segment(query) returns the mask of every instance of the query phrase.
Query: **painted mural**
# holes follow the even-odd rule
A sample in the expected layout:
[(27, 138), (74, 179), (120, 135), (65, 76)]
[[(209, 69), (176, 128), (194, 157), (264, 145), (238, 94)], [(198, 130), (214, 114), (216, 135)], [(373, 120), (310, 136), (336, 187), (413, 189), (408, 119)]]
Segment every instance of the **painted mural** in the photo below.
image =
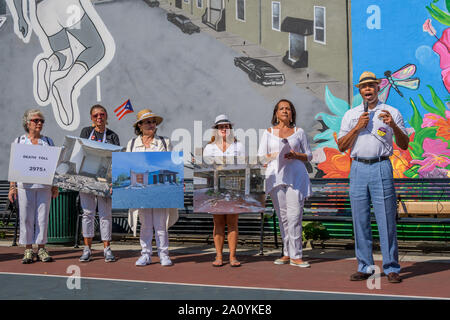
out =
[[(379, 99), (399, 109), (403, 116), (410, 136), (410, 148), (404, 152), (395, 146), (393, 160), (395, 177), (443, 177), (449, 175), (449, 105), (450, 100), (449, 5), (446, 0), (371, 0), (302, 0), (256, 1), (234, 0), (163, 1), (137, 0), (0, 0), (6, 10), (0, 32), (0, 63), (7, 80), (0, 82), (0, 107), (9, 117), (0, 120), (1, 149), (9, 148), (9, 143), (24, 132), (19, 125), (24, 110), (39, 105), (46, 118), (45, 134), (53, 138), (57, 145), (62, 145), (65, 134), (75, 135), (84, 125), (90, 125), (89, 108), (98, 102), (109, 110), (108, 126), (119, 135), (122, 142), (133, 138), (134, 111), (149, 108), (163, 116), (164, 121), (159, 129), (162, 135), (170, 137), (174, 146), (203, 146), (211, 136), (207, 132), (215, 116), (225, 113), (236, 122), (235, 127), (245, 133), (237, 139), (248, 142), (247, 130), (258, 132), (269, 126), (274, 103), (283, 97), (293, 101), (298, 113), (297, 125), (306, 131), (314, 153), (310, 175), (314, 177), (348, 177), (351, 161), (348, 153), (338, 152), (336, 141), (342, 116), (348, 109), (361, 103), (361, 97), (352, 84), (364, 70), (372, 70), (382, 81)], [(0, 169), (6, 173), (7, 157), (0, 157)], [(131, 99), (134, 107), (121, 109)], [(123, 19), (124, 11), (134, 19)]]
[[(376, 6), (371, 0), (352, 1), (352, 39), (353, 79), (357, 79), (363, 71), (370, 70), (383, 80), (380, 85), (379, 99), (399, 109), (404, 118), (410, 140), (409, 148), (405, 151), (394, 145), (394, 153), (391, 157), (395, 178), (440, 178), (450, 177), (450, 113), (449, 109), (450, 95), (450, 0), (412, 1), (377, 1)], [(324, 98), (330, 112), (318, 113), (315, 118), (323, 125), (322, 131), (313, 138), (317, 143), (314, 151), (317, 168), (317, 177), (332, 178), (345, 178), (349, 176), (351, 159), (348, 152), (342, 153), (337, 149), (336, 140), (342, 117), (347, 110), (360, 104), (362, 100), (357, 88), (353, 88), (354, 94), (351, 105), (336, 96), (327, 88)]]
[(36, 56), (32, 65), (33, 71), (33, 93), (36, 103), (40, 106), (52, 105), (54, 115), (57, 123), (61, 128), (71, 131), (77, 129), (80, 123), (80, 115), (78, 105), (78, 97), (82, 88), (103, 69), (107, 66), (114, 56), (115, 48), (114, 40), (94, 8), (90, 0), (46, 0), (42, 1), (30, 0), (6, 0), (14, 21), (14, 33), (25, 43), (29, 43), (33, 32), (38, 36), (43, 52)]

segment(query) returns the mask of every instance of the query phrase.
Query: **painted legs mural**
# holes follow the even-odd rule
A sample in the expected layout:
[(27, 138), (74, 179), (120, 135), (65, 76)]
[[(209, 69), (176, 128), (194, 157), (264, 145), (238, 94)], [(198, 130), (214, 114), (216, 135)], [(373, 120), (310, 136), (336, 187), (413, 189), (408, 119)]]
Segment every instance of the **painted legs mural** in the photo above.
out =
[(30, 39), (33, 30), (38, 36), (43, 52), (36, 57), (33, 64), (34, 85), (33, 85), (35, 101), (41, 106), (45, 106), (51, 103), (56, 121), (63, 129), (74, 130), (78, 128), (80, 120), (77, 100), (81, 90), (90, 80), (101, 72), (111, 61), (115, 52), (114, 40), (94, 8), (90, 0), (6, 0), (13, 17), (15, 34), (27, 44)]

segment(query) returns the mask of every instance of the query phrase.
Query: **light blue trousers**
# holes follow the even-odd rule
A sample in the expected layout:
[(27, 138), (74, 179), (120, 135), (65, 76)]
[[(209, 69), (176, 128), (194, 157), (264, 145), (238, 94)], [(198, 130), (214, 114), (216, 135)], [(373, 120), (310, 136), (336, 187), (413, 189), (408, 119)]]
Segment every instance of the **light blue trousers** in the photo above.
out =
[(392, 272), (400, 273), (400, 266), (398, 262), (398, 249), (396, 225), (397, 208), (396, 203), (396, 199), (391, 162), (387, 159), (373, 164), (367, 164), (356, 161), (352, 162), (350, 177), (350, 196), (352, 211), (356, 256), (358, 263), (358, 271), (365, 273), (369, 273), (368, 267), (374, 265), (372, 253), (372, 237), (370, 217), (370, 203), (372, 202), (374, 212), (378, 227), (382, 257), (383, 257), (383, 270), (386, 275)]

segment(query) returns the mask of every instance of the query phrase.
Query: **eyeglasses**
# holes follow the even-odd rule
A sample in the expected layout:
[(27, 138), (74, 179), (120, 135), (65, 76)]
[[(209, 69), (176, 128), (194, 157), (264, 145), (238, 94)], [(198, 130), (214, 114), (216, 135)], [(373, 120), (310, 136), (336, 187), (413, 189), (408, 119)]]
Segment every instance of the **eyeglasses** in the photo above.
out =
[(40, 121), (43, 125), (45, 122), (45, 120), (43, 119), (31, 119), (28, 121), (35, 122), (33, 123), (38, 124)]
[(104, 113), (96, 113), (98, 114), (93, 114), (92, 117), (95, 118), (100, 117), (104, 117), (107, 115)]
[(286, 144), (287, 142), (288, 144), (288, 140), (285, 138), (283, 138), (282, 141), (282, 143)]
[(217, 125), (217, 129), (221, 130), (224, 129), (231, 129), (230, 125), (226, 124), (227, 125)]
[(151, 120), (145, 120), (138, 122), (142, 125), (143, 124), (157, 124), (157, 120), (153, 119)]

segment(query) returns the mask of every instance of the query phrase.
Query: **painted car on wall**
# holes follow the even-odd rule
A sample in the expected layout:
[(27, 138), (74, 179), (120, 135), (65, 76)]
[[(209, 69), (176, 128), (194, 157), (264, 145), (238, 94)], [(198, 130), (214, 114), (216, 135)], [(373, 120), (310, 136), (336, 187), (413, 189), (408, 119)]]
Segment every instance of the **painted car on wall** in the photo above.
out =
[(285, 77), (283, 73), (282, 73), (272, 65), (262, 60), (248, 57), (235, 57), (234, 60), (234, 64), (241, 69), (246, 72), (251, 80), (264, 86), (270, 86), (283, 85), (285, 82)]
[(160, 3), (159, 1), (145, 0), (144, 1), (151, 7), (159, 7)]
[(191, 22), (191, 20), (187, 17), (183, 15), (169, 12), (168, 14), (167, 12), (167, 20), (173, 23), (178, 27), (185, 33), (190, 34), (192, 34), (196, 32), (198, 33), (200, 32), (200, 28)]

